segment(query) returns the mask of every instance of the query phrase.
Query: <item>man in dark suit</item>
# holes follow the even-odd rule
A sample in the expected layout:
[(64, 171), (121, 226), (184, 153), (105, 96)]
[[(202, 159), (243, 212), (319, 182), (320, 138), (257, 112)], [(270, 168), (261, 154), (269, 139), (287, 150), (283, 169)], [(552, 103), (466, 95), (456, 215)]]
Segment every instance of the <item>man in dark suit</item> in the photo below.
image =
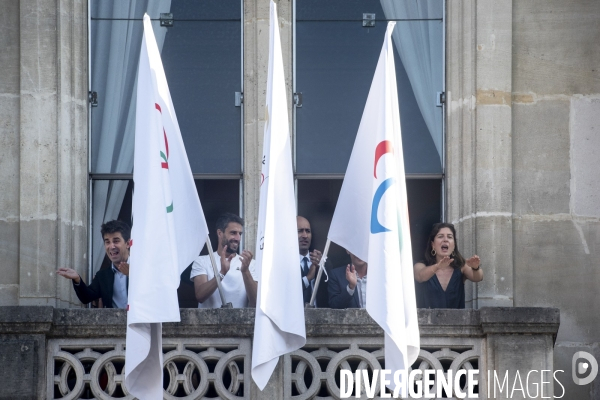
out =
[(351, 264), (347, 265), (346, 268), (341, 267), (333, 269), (329, 273), (329, 283), (328, 287), (329, 295), (329, 306), (336, 309), (355, 308), (366, 308), (366, 284), (368, 264), (349, 252), (351, 260)]
[(104, 242), (106, 254), (112, 263), (111, 268), (100, 269), (88, 287), (83, 280), (75, 270), (68, 268), (62, 268), (58, 269), (57, 274), (73, 281), (73, 286), (78, 298), (83, 303), (85, 304), (101, 298), (104, 308), (127, 308), (128, 281), (129, 265), (127, 262), (129, 257), (130, 237), (131, 230), (128, 224), (121, 221), (113, 220), (102, 225), (101, 232)]
[[(309, 253), (312, 242), (312, 232), (310, 222), (305, 218), (301, 216), (297, 216), (297, 223), (299, 247), (299, 256), (303, 295), (304, 303), (309, 303), (312, 295), (313, 289), (315, 285), (315, 279), (318, 272), (318, 268), (322, 255), (320, 251), (316, 249)], [(325, 281), (325, 274), (323, 274), (317, 291), (316, 302), (316, 307), (327, 307), (327, 284)]]

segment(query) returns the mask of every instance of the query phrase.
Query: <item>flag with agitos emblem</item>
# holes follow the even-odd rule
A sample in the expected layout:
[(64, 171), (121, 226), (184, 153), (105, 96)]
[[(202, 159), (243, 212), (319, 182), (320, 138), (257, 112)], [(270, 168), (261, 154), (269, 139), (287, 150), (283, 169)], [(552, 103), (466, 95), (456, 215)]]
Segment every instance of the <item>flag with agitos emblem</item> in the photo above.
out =
[[(328, 238), (368, 263), (366, 303), (366, 308), (371, 317), (381, 326), (385, 333), (385, 368), (394, 371), (404, 371), (404, 382), (396, 387), (404, 399), (407, 395), (406, 379), (410, 366), (417, 360), (420, 344), (416, 305), (404, 167), (393, 45), (391, 35), (396, 22), (389, 22), (383, 45), (375, 72), (330, 228)], [(392, 381), (390, 387), (395, 390), (396, 386)]]
[(146, 13), (144, 17), (144, 32), (140, 55), (138, 74), (134, 164), (134, 189), (132, 209), (133, 218), (128, 301), (125, 376), (127, 392), (140, 399), (163, 399), (162, 322), (180, 322), (177, 289), (180, 283), (180, 274), (199, 254), (208, 236), (208, 230), (191, 171), (178, 124), (150, 19)]

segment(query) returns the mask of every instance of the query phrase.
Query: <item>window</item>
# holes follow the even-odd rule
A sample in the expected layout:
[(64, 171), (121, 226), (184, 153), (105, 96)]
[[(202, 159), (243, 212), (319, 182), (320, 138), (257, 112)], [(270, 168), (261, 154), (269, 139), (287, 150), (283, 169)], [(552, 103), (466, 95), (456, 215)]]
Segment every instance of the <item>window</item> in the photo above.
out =
[[(143, 31), (142, 18), (146, 11), (151, 18), (186, 149), (198, 191), (211, 232), (217, 216), (223, 212), (241, 213), (240, 202), (242, 167), (242, 111), (234, 102), (235, 92), (242, 92), (242, 2), (238, 0), (204, 0), (200, 2), (178, 2), (167, 0), (90, 0), (90, 39), (91, 91), (97, 92), (98, 104), (91, 109), (90, 156), (90, 178), (92, 226), (92, 256), (90, 261), (93, 274), (100, 269), (105, 258), (99, 227), (103, 222), (114, 219), (131, 220), (132, 182), (137, 69)], [(172, 13), (173, 27), (161, 27), (161, 13)]]
[[(294, 92), (302, 94), (302, 103), (294, 112), (294, 157), (299, 213), (312, 221), (315, 247), (323, 250), (330, 223), (382, 44), (387, 20), (398, 20), (394, 35), (396, 69), (414, 258), (419, 260), (425, 247), (424, 241), (432, 224), (442, 219), (444, 173), (442, 108), (438, 106), (439, 93), (443, 92), (443, 0), (421, 0), (414, 2), (359, 0), (294, 0)], [(151, 17), (186, 149), (210, 231), (214, 234), (214, 219), (224, 211), (242, 214), (243, 108), (234, 106), (235, 92), (242, 92), (242, 4), (242, 0), (211, 0), (180, 2), (165, 0), (90, 0), (90, 90), (97, 92), (98, 104), (91, 109), (90, 154), (90, 173), (92, 244), (90, 266), (95, 274), (105, 258), (99, 231), (101, 223), (116, 218), (129, 220), (131, 215), (136, 79), (144, 11)], [(329, 256), (336, 267), (347, 261), (343, 249), (332, 246)], [(162, 13), (173, 13), (173, 27), (161, 27)], [(375, 26), (363, 27), (363, 13), (375, 14)]]
[[(352, 149), (381, 48), (388, 20), (397, 20), (393, 36), (405, 165), (414, 260), (421, 260), (426, 238), (433, 223), (442, 219), (443, 167), (443, 145), (442, 108), (437, 105), (439, 93), (443, 92), (443, 0), (420, 0), (416, 2), (357, 0), (295, 0), (295, 64), (294, 91), (302, 94), (302, 105), (295, 108), (295, 169), (297, 181), (299, 213), (312, 222), (316, 248), (323, 249), (342, 181)], [(348, 263), (344, 250), (332, 244), (329, 255), (333, 267)], [(375, 27), (363, 27), (363, 13), (375, 14)]]

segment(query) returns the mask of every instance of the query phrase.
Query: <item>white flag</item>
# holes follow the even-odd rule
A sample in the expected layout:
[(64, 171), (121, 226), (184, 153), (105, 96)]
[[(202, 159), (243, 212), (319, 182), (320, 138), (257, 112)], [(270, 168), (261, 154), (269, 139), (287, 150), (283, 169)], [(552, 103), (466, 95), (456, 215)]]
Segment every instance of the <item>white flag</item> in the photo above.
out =
[(252, 376), (259, 389), (264, 389), (281, 355), (294, 351), (302, 347), (306, 342), (301, 276), (298, 263), (299, 247), (298, 242), (295, 201), (285, 82), (276, 8), (272, 0), (270, 6), (270, 35), (265, 127), (264, 134), (261, 183), (257, 236), (256, 258), (259, 276), (258, 283), (258, 293), (252, 355)]
[(367, 312), (385, 331), (385, 363), (386, 369), (407, 371), (418, 356), (420, 344), (415, 296), (411, 246), (400, 122), (393, 49), (391, 35), (396, 22), (389, 22), (384, 41), (340, 194), (327, 237), (368, 263), (367, 298)]
[(135, 143), (132, 244), (130, 254), (130, 273), (128, 303), (125, 374), (127, 391), (137, 398), (145, 400), (163, 399), (162, 322), (180, 322), (180, 317), (177, 293), (181, 273), (199, 254), (207, 238), (208, 230), (197, 193), (182, 139), (150, 19), (146, 13), (144, 17), (144, 34), (141, 48), (138, 74)]

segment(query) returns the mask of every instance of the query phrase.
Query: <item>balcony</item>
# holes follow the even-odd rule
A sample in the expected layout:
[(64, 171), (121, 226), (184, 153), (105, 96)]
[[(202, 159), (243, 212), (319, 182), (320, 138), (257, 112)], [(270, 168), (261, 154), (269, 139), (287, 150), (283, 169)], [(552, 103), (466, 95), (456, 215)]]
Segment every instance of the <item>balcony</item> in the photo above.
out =
[[(250, 372), (254, 309), (181, 309), (181, 322), (163, 324), (164, 382), (164, 399), (196, 399), (209, 398), (242, 399), (340, 399), (339, 369), (384, 369), (383, 332), (364, 310), (306, 309), (307, 344), (302, 349), (282, 357), (267, 387), (262, 392), (253, 384)], [(132, 399), (124, 384), (126, 312), (122, 310), (102, 309), (63, 309), (24, 306), (20, 307), (0, 307), (0, 353), (2, 360), (0, 367), (0, 399)], [(412, 368), (460, 371), (479, 369), (477, 391), (479, 399), (498, 398), (493, 395), (494, 373), (503, 379), (508, 370), (509, 386), (518, 370), (524, 383), (529, 371), (553, 370), (553, 346), (559, 326), (559, 310), (552, 308), (483, 308), (479, 310), (419, 310), (421, 353)], [(552, 372), (546, 375), (537, 373), (528, 379), (528, 384), (544, 386), (544, 396), (553, 397)]]

